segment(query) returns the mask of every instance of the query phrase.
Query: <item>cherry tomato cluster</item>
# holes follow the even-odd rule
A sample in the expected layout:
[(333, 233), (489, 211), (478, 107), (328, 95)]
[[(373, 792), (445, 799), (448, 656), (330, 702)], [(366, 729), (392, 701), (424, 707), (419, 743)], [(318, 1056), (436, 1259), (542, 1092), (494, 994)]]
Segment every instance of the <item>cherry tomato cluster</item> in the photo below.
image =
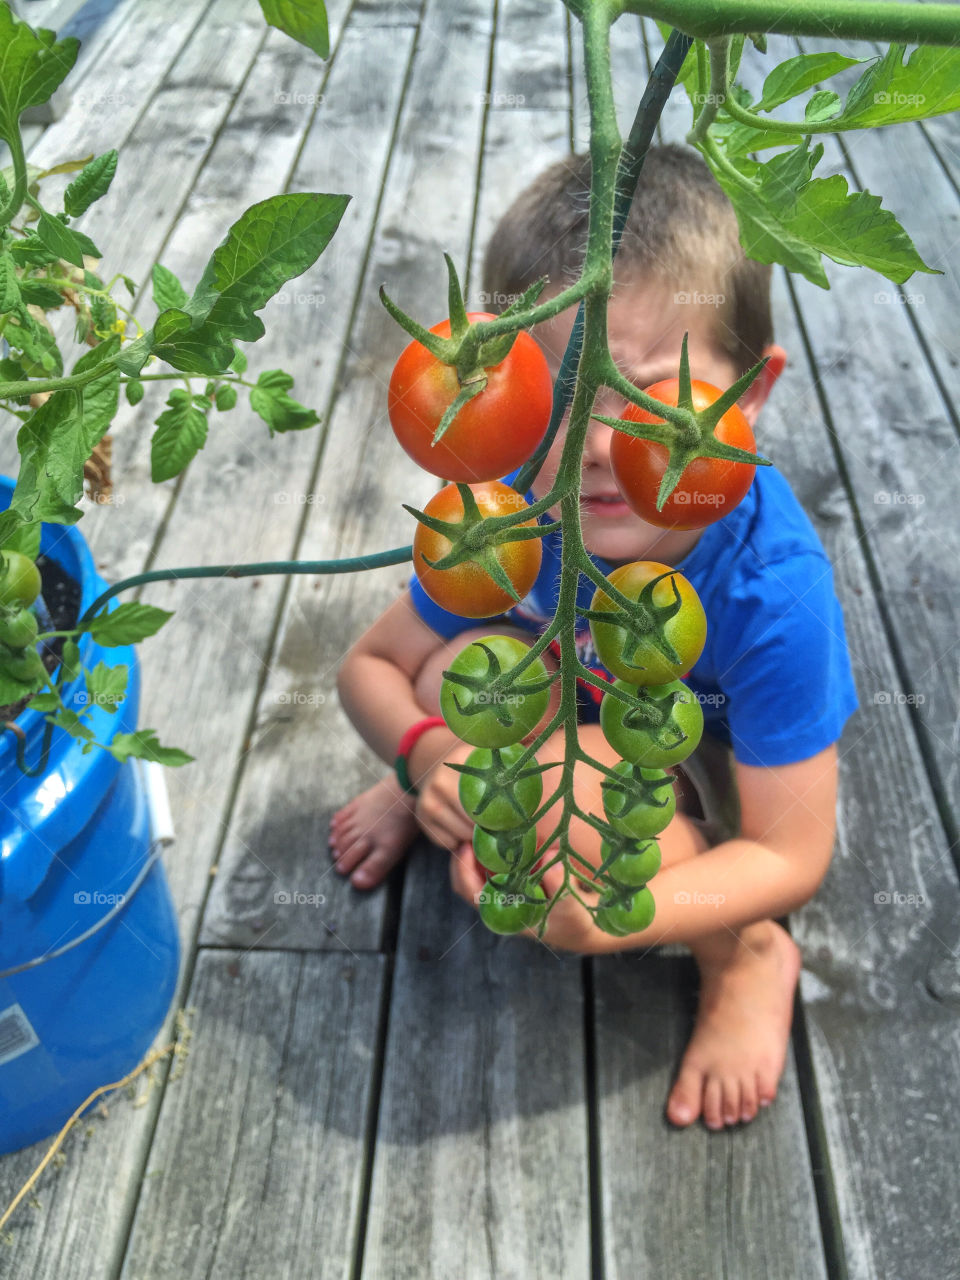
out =
[(27, 693), (35, 691), (43, 681), (45, 669), (36, 647), (39, 629), (36, 617), (31, 608), (42, 590), (39, 570), (31, 559), (16, 550), (0, 551), (0, 703), (16, 702)]
[[(470, 618), (496, 617), (529, 593), (541, 568), (541, 537), (550, 530), (533, 517), (491, 526), (491, 518), (528, 511), (525, 498), (498, 478), (523, 464), (541, 443), (551, 416), (552, 388), (548, 365), (537, 343), (524, 332), (483, 345), (466, 373), (461, 359), (468, 323), (495, 319), (487, 313), (466, 314), (459, 302), (454, 327), (448, 320), (418, 334), (399, 357), (390, 381), (387, 410), (401, 447), (424, 469), (449, 481), (416, 515), (413, 561), (422, 589), (440, 607)], [(657, 838), (675, 815), (676, 802), (670, 769), (697, 749), (704, 725), (697, 696), (678, 678), (692, 668), (704, 648), (707, 621), (696, 591), (683, 575), (660, 562), (638, 561), (613, 569), (586, 611), (597, 654), (614, 678), (600, 705), (600, 729), (620, 760), (603, 781), (604, 837), (594, 883), (601, 895), (593, 913), (598, 927), (618, 937), (647, 928), (656, 909), (648, 884), (661, 865)], [(540, 865), (536, 820), (543, 795), (542, 766), (523, 744), (545, 720), (553, 676), (519, 639), (492, 634), (463, 648), (443, 677), (440, 704), (445, 722), (473, 751), (458, 769), (460, 803), (475, 823), (473, 849), (489, 878), (479, 900), (481, 918), (491, 930), (509, 935), (540, 924), (548, 903), (535, 875)], [(684, 339), (680, 378), (658, 382), (646, 390), (664, 405), (680, 406), (687, 416), (672, 424), (630, 403), (622, 420), (600, 419), (615, 427), (610, 467), (624, 498), (645, 522), (661, 528), (700, 528), (720, 518), (741, 501), (752, 483), (756, 450), (750, 426), (729, 392), (690, 378)], [(650, 425), (651, 439), (627, 434), (633, 424)]]

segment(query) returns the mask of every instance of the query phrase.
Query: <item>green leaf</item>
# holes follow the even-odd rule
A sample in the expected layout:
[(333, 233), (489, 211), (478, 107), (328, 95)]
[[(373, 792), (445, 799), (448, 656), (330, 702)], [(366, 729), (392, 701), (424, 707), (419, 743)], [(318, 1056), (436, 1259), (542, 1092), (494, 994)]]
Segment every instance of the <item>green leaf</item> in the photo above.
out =
[(191, 318), (187, 312), (176, 308), (172, 308), (164, 311), (158, 316), (153, 329), (156, 344), (162, 344), (166, 342), (178, 332), (190, 328)]
[(329, 57), (329, 38), (327, 17), (324, 0), (260, 0), (260, 5), (267, 23), (279, 29), (299, 43), (310, 49), (322, 59)]
[(117, 150), (112, 149), (88, 163), (75, 180), (69, 184), (64, 193), (64, 209), (70, 217), (80, 216), (96, 201), (107, 193), (116, 171), (118, 156)]
[(16, 550), (35, 561), (39, 552), (41, 533), (41, 523), (21, 524), (2, 545), (2, 551)]
[(233, 408), (237, 401), (237, 391), (235, 386), (229, 384), (225, 384), (217, 388), (215, 395), (215, 400), (216, 406), (219, 411), (227, 411)]
[(10, 252), (15, 261), (23, 265), (39, 266), (48, 265), (59, 260), (60, 255), (48, 248), (32, 230), (10, 245)]
[(54, 336), (46, 327), (38, 323), (26, 312), (22, 312), (17, 320), (8, 320), (3, 335), (11, 349), (21, 353), (20, 363), (28, 377), (60, 377), (63, 372), (62, 358)]
[(307, 428), (319, 422), (319, 416), (311, 409), (306, 408), (285, 394), (293, 386), (294, 378), (281, 370), (271, 370), (260, 373), (256, 387), (250, 390), (250, 407), (269, 425), (271, 437), (275, 433)]
[(137, 643), (157, 633), (174, 614), (170, 611), (138, 601), (121, 603), (109, 613), (101, 613), (89, 621), (85, 628), (98, 643), (107, 647), (115, 647)]
[(54, 309), (63, 305), (65, 300), (59, 291), (39, 280), (25, 277), (20, 280), (20, 288), (24, 303), (37, 305), (46, 310)]
[(143, 400), (144, 396), (144, 387), (142, 382), (138, 380), (130, 380), (125, 385), (125, 394), (128, 404), (135, 406)]
[(918, 46), (905, 66), (903, 62), (906, 44), (891, 44), (883, 58), (866, 70), (850, 91), (840, 120), (859, 128), (922, 119), (960, 109), (960, 47)]
[(84, 753), (88, 751), (95, 741), (95, 734), (82, 720), (79, 714), (71, 708), (57, 712), (52, 718), (53, 724), (60, 728), (74, 738), (85, 742)]
[(156, 419), (156, 429), (151, 442), (151, 475), (154, 482), (158, 483), (178, 475), (204, 445), (207, 436), (208, 424), (206, 415), (192, 404), (188, 395), (185, 402), (172, 393), (167, 402), (170, 407)]
[(160, 311), (181, 308), (188, 300), (188, 294), (174, 273), (159, 263), (154, 265), (152, 272), (153, 300)]
[[(0, 516), (0, 546), (4, 543), (20, 523), (44, 520), (64, 524), (75, 524), (83, 514), (75, 508), (83, 493), (83, 466), (115, 416), (118, 399), (118, 372), (108, 364), (101, 375), (79, 389), (65, 389), (55, 392), (21, 427), (16, 438), (21, 462), (9, 509)], [(78, 359), (72, 372), (85, 372), (109, 359), (119, 348), (119, 335), (114, 335)]]
[(816, 84), (837, 74), (849, 66), (867, 60), (847, 57), (836, 52), (823, 52), (802, 55), (788, 59), (772, 70), (765, 80), (761, 97), (757, 105), (758, 110), (769, 112), (778, 106), (804, 92)]
[(46, 101), (67, 76), (76, 61), (80, 43), (74, 36), (57, 41), (53, 31), (42, 29), (34, 32), (27, 23), (16, 20), (7, 5), (3, 3), (0, 7), (0, 135), (9, 140), (18, 126), (18, 118), (26, 108)]
[(65, 225), (59, 218), (50, 215), (45, 211), (41, 211), (37, 227), (37, 235), (46, 247), (60, 258), (79, 267), (83, 268), (83, 247), (76, 233)]
[(136, 293), (136, 283), (129, 277), (125, 275), (122, 275), (122, 279), (131, 297), (134, 297)]
[(842, 110), (839, 95), (832, 91), (819, 91), (812, 96), (805, 106), (805, 123), (819, 124), (837, 115)]
[(776, 262), (802, 274), (820, 287), (830, 288), (821, 261), (821, 253), (844, 265), (867, 266), (900, 285), (916, 271), (937, 273), (923, 262), (905, 231), (890, 212), (882, 209), (880, 198), (866, 192), (850, 193), (843, 175), (813, 180), (810, 174), (824, 152), (822, 143), (809, 152), (807, 138), (796, 147), (763, 164), (741, 157), (736, 165), (752, 189), (733, 179), (726, 169), (712, 164), (708, 152), (704, 153), (716, 178), (734, 204), (740, 227), (740, 241), (747, 255), (761, 262)]
[(76, 641), (68, 638), (64, 642), (61, 654), (61, 662), (65, 680), (71, 681), (79, 675), (82, 669), (78, 645)]
[(174, 767), (185, 765), (195, 758), (178, 748), (163, 747), (156, 736), (155, 730), (147, 728), (128, 734), (116, 734), (106, 747), (121, 763), (132, 756), (158, 762), (164, 765)]
[(128, 667), (124, 664), (110, 666), (102, 661), (93, 668), (86, 671), (86, 686), (90, 704), (98, 706), (110, 714), (115, 714), (124, 700), (128, 682)]
[(42, 691), (34, 696), (28, 705), (28, 708), (43, 713), (54, 712), (59, 708), (60, 704), (59, 700), (56, 694), (46, 691)]
[(241, 375), (246, 371), (248, 363), (245, 355), (241, 350), (237, 349), (229, 367), (233, 371)]
[(6, 314), (15, 310), (21, 306), (21, 288), (16, 269), (16, 265), (9, 253), (3, 252), (0, 256), (0, 314)]

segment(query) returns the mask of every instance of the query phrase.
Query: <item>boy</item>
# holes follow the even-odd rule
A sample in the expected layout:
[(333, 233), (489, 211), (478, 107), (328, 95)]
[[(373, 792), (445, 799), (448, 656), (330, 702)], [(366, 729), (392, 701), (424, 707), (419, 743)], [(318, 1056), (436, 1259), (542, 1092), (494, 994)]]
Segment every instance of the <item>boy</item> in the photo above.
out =
[[(552, 911), (545, 939), (550, 945), (590, 954), (676, 941), (688, 944), (697, 961), (701, 980), (697, 1022), (666, 1106), (669, 1120), (683, 1126), (701, 1116), (711, 1129), (751, 1119), (773, 1099), (783, 1067), (801, 958), (798, 948), (775, 918), (799, 907), (814, 894), (828, 868), (835, 832), (836, 740), (856, 704), (840, 612), (829, 565), (812, 527), (777, 470), (759, 467), (749, 494), (733, 512), (704, 530), (663, 530), (643, 523), (621, 500), (609, 465), (611, 428), (593, 421), (583, 457), (581, 523), (585, 546), (605, 574), (616, 565), (644, 559), (666, 562), (688, 577), (701, 597), (709, 623), (706, 649), (686, 679), (702, 699), (708, 733), (701, 748), (677, 771), (678, 813), (661, 836), (662, 868), (651, 884), (658, 908), (654, 923), (641, 933), (618, 939), (598, 931), (582, 906), (569, 896)], [(393, 761), (403, 738), (412, 794), (391, 775), (336, 813), (330, 832), (336, 866), (358, 887), (373, 887), (399, 859), (418, 829), (450, 851), (454, 888), (471, 903), (484, 882), (471, 854), (472, 825), (458, 802), (458, 774), (443, 762), (462, 762), (471, 750), (443, 726), (423, 727), (424, 718), (438, 715), (441, 672), (467, 643), (495, 631), (530, 639), (553, 613), (558, 535), (547, 535), (542, 572), (528, 598), (498, 620), (461, 619), (433, 605), (416, 581), (349, 650), (339, 674), (340, 701), (361, 734), (385, 761)], [(768, 267), (744, 258), (732, 209), (697, 153), (670, 145), (649, 151), (618, 257), (608, 315), (609, 348), (622, 371), (640, 387), (677, 375), (682, 335), (687, 329), (691, 375), (724, 389), (765, 354), (769, 362), (739, 402), (751, 426), (785, 364), (785, 351), (772, 343)], [(545, 274), (553, 294), (578, 274), (585, 241), (590, 158), (576, 155), (549, 168), (514, 202), (492, 236), (485, 266), (486, 297), (511, 297)], [(596, 702), (584, 687), (580, 741), (587, 753), (610, 766), (617, 759), (599, 731)], [(572, 308), (534, 331), (556, 376), (575, 313)], [(577, 763), (574, 783), (580, 808), (603, 816), (599, 772)], [(599, 834), (576, 817), (569, 828), (573, 849), (599, 864)], [(564, 443), (562, 427), (528, 498), (548, 493)], [(623, 401), (604, 389), (593, 412), (620, 417)], [(562, 730), (537, 753), (540, 760), (563, 759)], [(585, 626), (577, 642), (586, 665), (597, 667)], [(543, 880), (549, 896), (563, 879), (558, 865)], [(545, 839), (559, 814), (552, 808), (539, 828)], [(579, 603), (588, 604), (594, 588), (584, 581)], [(553, 769), (543, 776), (548, 796)]]

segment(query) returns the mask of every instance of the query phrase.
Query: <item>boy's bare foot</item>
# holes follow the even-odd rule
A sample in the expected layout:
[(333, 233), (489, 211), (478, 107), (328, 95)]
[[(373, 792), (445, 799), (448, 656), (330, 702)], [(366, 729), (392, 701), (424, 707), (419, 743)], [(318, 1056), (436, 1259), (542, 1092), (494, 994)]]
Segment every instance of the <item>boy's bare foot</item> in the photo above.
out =
[(352, 886), (362, 889), (373, 888), (382, 881), (393, 866), (400, 861), (418, 830), (414, 812), (414, 797), (404, 792), (393, 774), (388, 776), (357, 796), (333, 815), (330, 828), (329, 843), (335, 867), (342, 875), (350, 874)]
[(742, 943), (732, 945), (730, 961), (719, 964), (698, 954), (701, 982), (699, 1005), (694, 1031), (667, 1103), (667, 1118), (677, 1125), (686, 1126), (702, 1114), (706, 1125), (714, 1129), (755, 1118), (759, 1106), (768, 1105), (774, 1099), (785, 1059), (792, 1018), (793, 998), (801, 966), (801, 952), (785, 930), (773, 921), (763, 921), (744, 929)]

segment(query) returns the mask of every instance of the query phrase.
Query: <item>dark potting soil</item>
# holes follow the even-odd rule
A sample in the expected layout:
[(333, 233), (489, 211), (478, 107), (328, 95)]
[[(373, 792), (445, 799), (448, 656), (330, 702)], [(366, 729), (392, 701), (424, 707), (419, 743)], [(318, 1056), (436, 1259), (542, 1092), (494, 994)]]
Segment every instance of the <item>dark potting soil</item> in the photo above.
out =
[[(41, 554), (36, 559), (36, 564), (41, 576), (41, 598), (52, 619), (53, 628), (41, 626), (41, 630), (64, 630), (72, 628), (77, 622), (81, 597), (81, 585), (68, 575), (57, 562)], [(52, 674), (59, 664), (64, 641), (62, 636), (44, 643), (40, 648), (41, 656), (48, 673)], [(31, 694), (14, 703), (0, 707), (0, 722), (14, 720), (29, 702)]]

